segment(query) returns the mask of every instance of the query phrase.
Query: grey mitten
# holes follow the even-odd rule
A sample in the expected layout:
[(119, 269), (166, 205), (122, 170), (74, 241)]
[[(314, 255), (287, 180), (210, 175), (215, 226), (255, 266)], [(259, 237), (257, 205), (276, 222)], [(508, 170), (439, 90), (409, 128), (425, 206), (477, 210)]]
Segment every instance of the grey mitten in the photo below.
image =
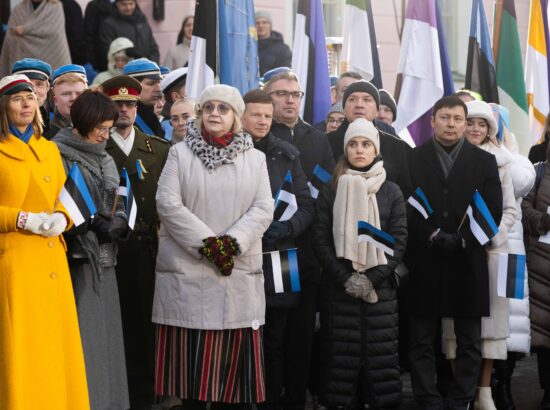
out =
[(361, 299), (368, 303), (375, 303), (379, 300), (373, 286), (372, 282), (364, 275), (357, 272), (353, 272), (349, 279), (345, 282), (344, 287), (347, 294), (353, 297)]

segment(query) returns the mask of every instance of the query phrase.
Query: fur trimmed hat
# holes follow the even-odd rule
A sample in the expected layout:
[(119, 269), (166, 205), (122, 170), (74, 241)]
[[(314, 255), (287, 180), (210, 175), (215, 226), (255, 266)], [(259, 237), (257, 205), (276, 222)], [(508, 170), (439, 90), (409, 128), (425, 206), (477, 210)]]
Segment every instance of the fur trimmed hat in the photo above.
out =
[(374, 146), (376, 151), (377, 156), (380, 152), (380, 140), (378, 131), (371, 121), (367, 121), (367, 120), (363, 118), (359, 118), (352, 122), (348, 127), (345, 134), (344, 139), (344, 153), (346, 150), (346, 148), (350, 140), (355, 137), (363, 137), (368, 139), (372, 142)]
[(494, 140), (495, 137), (498, 132), (498, 126), (496, 121), (494, 117), (493, 111), (490, 105), (485, 102), (475, 100), (477, 101), (471, 101), (466, 103), (467, 108), (468, 112), (467, 117), (468, 119), (475, 118), (481, 118), (485, 119), (488, 125), (489, 129), (489, 137)]
[(241, 117), (245, 109), (245, 105), (242, 97), (238, 89), (234, 87), (222, 84), (217, 84), (205, 88), (200, 97), (199, 102), (200, 109), (208, 101), (216, 100), (224, 102), (231, 106), (239, 118)]

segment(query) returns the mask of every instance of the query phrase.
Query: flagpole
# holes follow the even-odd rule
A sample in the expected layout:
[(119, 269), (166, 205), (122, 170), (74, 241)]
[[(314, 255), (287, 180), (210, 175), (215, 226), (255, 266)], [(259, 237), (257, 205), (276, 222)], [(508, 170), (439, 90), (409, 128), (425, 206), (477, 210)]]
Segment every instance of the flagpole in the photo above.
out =
[(457, 229), (457, 232), (459, 232), (464, 222), (467, 215), (467, 209)]
[(115, 188), (114, 191), (114, 201), (113, 206), (111, 212), (111, 218), (114, 217), (114, 216), (116, 209), (118, 201), (118, 188)]

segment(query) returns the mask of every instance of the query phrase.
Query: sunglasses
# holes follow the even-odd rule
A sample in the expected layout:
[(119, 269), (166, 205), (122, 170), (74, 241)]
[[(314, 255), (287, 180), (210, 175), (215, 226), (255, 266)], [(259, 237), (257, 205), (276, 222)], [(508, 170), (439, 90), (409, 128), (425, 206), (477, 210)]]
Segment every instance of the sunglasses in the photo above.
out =
[(208, 102), (203, 105), (202, 109), (204, 113), (208, 114), (212, 114), (216, 108), (220, 115), (224, 115), (228, 113), (231, 109), (232, 108), (228, 105), (223, 103), (218, 104), (210, 103), (212, 102)]

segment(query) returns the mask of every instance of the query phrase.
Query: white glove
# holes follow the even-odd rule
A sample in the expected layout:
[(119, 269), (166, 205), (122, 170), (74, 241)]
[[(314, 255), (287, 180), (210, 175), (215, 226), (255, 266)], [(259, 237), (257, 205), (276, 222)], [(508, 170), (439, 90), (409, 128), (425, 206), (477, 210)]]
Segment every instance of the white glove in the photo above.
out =
[(49, 217), (48, 213), (43, 212), (39, 213), (34, 213), (28, 212), (26, 213), (27, 217), (23, 229), (35, 234), (39, 235), (43, 235), (43, 227), (42, 229), (43, 224)]
[(59, 212), (56, 212), (51, 215), (48, 218), (42, 225), (42, 235), (46, 237), (51, 237), (58, 236), (64, 232), (67, 226), (67, 221), (65, 215)]

